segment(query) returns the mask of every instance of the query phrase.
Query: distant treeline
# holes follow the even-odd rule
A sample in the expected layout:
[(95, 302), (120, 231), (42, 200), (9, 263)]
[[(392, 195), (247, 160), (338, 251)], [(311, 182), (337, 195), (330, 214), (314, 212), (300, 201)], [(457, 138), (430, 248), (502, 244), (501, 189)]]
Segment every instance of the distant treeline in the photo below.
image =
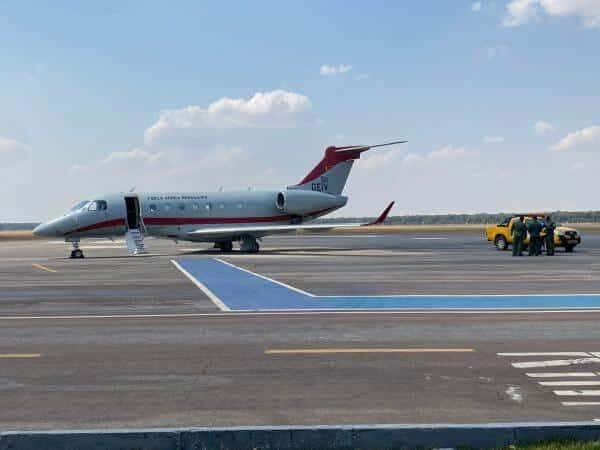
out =
[[(514, 215), (516, 213), (499, 213), (495, 214), (482, 213), (478, 214), (453, 214), (431, 215), (390, 216), (384, 223), (394, 225), (451, 225), (474, 224), (494, 224), (501, 223), (508, 216)], [(557, 211), (549, 213), (555, 222), (564, 223), (600, 223), (600, 211), (574, 212)], [(371, 220), (375, 217), (363, 217), (361, 218), (352, 218), (322, 219), (318, 221), (324, 223), (339, 222), (362, 222)]]
[(0, 231), (12, 231), (31, 230), (35, 228), (38, 224), (39, 223), (0, 223)]

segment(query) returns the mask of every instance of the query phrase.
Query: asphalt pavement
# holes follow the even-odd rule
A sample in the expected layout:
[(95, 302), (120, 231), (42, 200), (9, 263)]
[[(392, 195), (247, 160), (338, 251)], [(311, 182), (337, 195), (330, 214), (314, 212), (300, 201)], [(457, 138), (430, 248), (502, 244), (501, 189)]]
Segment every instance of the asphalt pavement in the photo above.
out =
[(556, 257), (512, 258), (509, 252), (498, 252), (477, 233), (419, 234), (343, 236), (292, 236), (264, 239), (260, 255), (231, 254), (223, 256), (203, 245), (147, 240), (152, 255), (129, 258), (122, 242), (94, 241), (84, 243), (85, 260), (69, 260), (65, 243), (46, 241), (3, 242), (0, 254), (0, 425), (3, 430), (27, 429), (194, 426), (411, 423), (477, 423), (519, 421), (566, 421), (600, 419), (600, 313), (593, 310), (504, 311), (500, 310), (353, 311), (225, 312), (171, 261), (220, 257), (226, 262), (317, 296), (568, 294), (600, 294), (600, 235), (584, 235), (584, 244), (571, 255), (559, 251)]

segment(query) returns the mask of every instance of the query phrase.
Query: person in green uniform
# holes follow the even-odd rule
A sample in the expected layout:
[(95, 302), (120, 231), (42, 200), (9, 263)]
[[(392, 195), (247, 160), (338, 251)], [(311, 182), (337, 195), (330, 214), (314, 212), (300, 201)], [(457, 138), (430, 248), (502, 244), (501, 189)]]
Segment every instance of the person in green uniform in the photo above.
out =
[(542, 226), (538, 220), (537, 221), (537, 216), (533, 216), (531, 220), (528, 222), (527, 227), (530, 236), (529, 249), (528, 256), (537, 256), (541, 255), (541, 236)]
[(523, 243), (525, 239), (527, 231), (526, 225), (524, 221), (526, 219), (522, 215), (519, 219), (514, 221), (512, 232), (513, 250), (512, 256), (522, 256), (523, 247)]
[(552, 220), (551, 216), (547, 216), (545, 222), (545, 230), (546, 234), (545, 238), (546, 242), (546, 251), (548, 256), (554, 256), (555, 250), (555, 241), (554, 243), (556, 224)]

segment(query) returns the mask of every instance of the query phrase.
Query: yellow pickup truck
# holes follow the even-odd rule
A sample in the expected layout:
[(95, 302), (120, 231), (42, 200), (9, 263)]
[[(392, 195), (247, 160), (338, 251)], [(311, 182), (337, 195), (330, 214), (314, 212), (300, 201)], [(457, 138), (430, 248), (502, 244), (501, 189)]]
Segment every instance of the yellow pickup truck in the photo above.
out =
[[(486, 236), (488, 241), (493, 242), (496, 248), (501, 251), (507, 250), (512, 243), (512, 230), (514, 222), (521, 216), (509, 216), (500, 224), (486, 227)], [(574, 248), (581, 243), (581, 236), (576, 229), (558, 225), (555, 231), (555, 246), (564, 248), (566, 252), (573, 252)], [(531, 216), (525, 216), (525, 222), (532, 220)], [(524, 242), (526, 247), (529, 243), (529, 235)], [(543, 220), (539, 219), (543, 223)]]

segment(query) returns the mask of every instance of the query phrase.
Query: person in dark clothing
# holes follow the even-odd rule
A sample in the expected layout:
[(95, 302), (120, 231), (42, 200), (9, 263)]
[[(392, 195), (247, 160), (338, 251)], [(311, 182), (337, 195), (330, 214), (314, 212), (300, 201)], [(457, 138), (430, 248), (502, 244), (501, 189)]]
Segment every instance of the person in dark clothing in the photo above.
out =
[(512, 233), (513, 247), (512, 256), (522, 256), (523, 246), (524, 241), (527, 233), (527, 228), (524, 216), (521, 216), (519, 219), (514, 221), (513, 226)]
[(530, 237), (529, 248), (529, 256), (537, 256), (541, 255), (541, 236), (542, 226), (538, 220), (536, 215), (527, 223), (527, 229), (529, 233)]
[(547, 216), (545, 222), (545, 229), (546, 237), (545, 235), (546, 251), (548, 256), (553, 256), (555, 252), (555, 244), (554, 240), (555, 236), (556, 224), (552, 220), (550, 216)]

